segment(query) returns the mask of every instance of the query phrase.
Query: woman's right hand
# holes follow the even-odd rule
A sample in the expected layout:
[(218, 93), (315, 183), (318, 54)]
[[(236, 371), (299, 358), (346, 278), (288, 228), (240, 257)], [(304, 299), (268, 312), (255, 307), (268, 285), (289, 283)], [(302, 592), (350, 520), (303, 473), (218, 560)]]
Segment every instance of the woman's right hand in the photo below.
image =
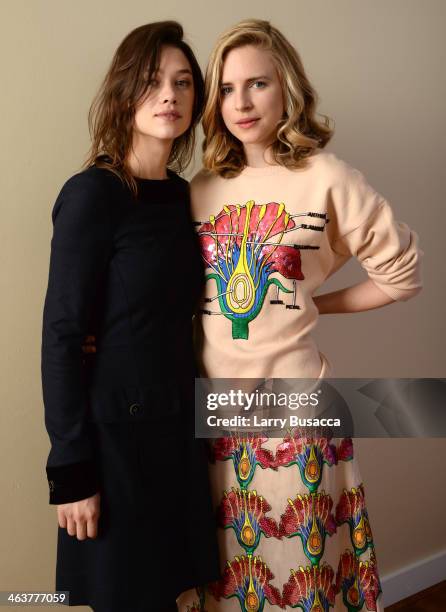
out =
[(97, 534), (97, 526), (100, 513), (100, 494), (97, 493), (91, 497), (79, 501), (57, 505), (57, 511), (59, 526), (67, 529), (67, 533), (72, 536), (77, 536), (77, 540), (84, 540), (87, 538), (96, 538)]

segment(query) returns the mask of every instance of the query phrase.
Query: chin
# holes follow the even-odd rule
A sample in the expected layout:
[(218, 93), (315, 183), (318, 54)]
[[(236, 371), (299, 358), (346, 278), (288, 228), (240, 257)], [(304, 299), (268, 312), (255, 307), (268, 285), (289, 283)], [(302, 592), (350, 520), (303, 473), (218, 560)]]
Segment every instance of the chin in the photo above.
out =
[(187, 129), (187, 126), (173, 126), (170, 128), (161, 131), (163, 132), (158, 136), (161, 138), (167, 139), (168, 138), (173, 139), (177, 138), (183, 134), (184, 134)]
[(265, 140), (260, 138), (252, 136), (251, 138), (246, 135), (243, 136), (245, 137), (241, 137), (237, 136), (237, 139), (244, 145), (249, 145), (262, 144)]
[(178, 137), (183, 132), (179, 130), (167, 129), (168, 130), (163, 130), (157, 131), (151, 134), (154, 138), (161, 140), (172, 140)]

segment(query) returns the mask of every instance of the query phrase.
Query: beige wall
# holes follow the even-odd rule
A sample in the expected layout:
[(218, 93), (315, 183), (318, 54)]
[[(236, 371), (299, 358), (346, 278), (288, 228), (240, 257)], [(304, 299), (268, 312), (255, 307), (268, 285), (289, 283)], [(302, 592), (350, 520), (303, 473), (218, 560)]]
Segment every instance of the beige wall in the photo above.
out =
[[(271, 19), (298, 46), (311, 79), (321, 97), (321, 110), (336, 119), (337, 134), (329, 148), (367, 174), (371, 183), (391, 201), (398, 216), (418, 231), (425, 254), (425, 290), (414, 300), (367, 313), (322, 317), (317, 336), (322, 350), (334, 362), (338, 376), (379, 377), (441, 377), (445, 375), (444, 316), (444, 239), (445, 217), (443, 192), (446, 88), (444, 77), (446, 3), (441, 0), (314, 0), (191, 2), (168, 0), (156, 4), (141, 0), (3, 0), (0, 7), (1, 129), (0, 165), (2, 176), (0, 239), (1, 400), (0, 445), (0, 589), (53, 589), (56, 526), (55, 509), (48, 506), (44, 467), (49, 444), (43, 426), (39, 366), (41, 312), (47, 277), (51, 207), (63, 181), (80, 166), (88, 145), (86, 118), (89, 103), (120, 40), (132, 28), (150, 21), (175, 18), (182, 22), (203, 66), (216, 35), (225, 27), (248, 16)], [(357, 441), (357, 446), (382, 574), (446, 548), (443, 525), (446, 495), (440, 470), (446, 461), (446, 446), (443, 440), (367, 441)], [(326, 284), (324, 291), (356, 282), (364, 276), (356, 262), (351, 262)]]

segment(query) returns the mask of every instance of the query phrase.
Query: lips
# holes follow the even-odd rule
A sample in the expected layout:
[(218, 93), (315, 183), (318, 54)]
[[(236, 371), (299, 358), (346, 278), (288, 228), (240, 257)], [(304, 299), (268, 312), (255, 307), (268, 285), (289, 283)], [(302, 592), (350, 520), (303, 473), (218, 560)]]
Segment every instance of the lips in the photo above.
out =
[(178, 112), (174, 111), (169, 111), (165, 112), (156, 114), (156, 118), (157, 117), (170, 121), (174, 121), (180, 118), (181, 116)]
[(245, 118), (238, 121), (236, 123), (238, 126), (245, 129), (251, 127), (256, 124), (259, 120), (260, 118), (255, 117), (251, 117), (249, 118)]

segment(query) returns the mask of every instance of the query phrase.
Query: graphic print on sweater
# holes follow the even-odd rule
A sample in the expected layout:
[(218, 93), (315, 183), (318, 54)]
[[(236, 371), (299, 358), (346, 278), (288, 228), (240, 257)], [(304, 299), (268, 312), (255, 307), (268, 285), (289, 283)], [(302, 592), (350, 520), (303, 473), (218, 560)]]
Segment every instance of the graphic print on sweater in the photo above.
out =
[[(296, 300), (297, 282), (305, 278), (301, 268), (300, 249), (319, 249), (309, 244), (298, 244), (299, 232), (308, 231), (323, 231), (328, 220), (325, 213), (308, 212), (291, 215), (286, 211), (285, 204), (273, 202), (260, 205), (251, 200), (243, 206), (237, 205), (225, 205), (217, 215), (210, 215), (209, 222), (197, 222), (202, 255), (207, 267), (213, 271), (206, 276), (206, 281), (214, 280), (217, 287), (217, 294), (210, 298), (206, 298), (206, 302), (213, 303), (218, 299), (220, 310), (201, 310), (204, 315), (223, 315), (232, 322), (232, 339), (249, 339), (249, 323), (258, 316), (263, 306), (270, 285), (276, 286), (275, 299), (270, 300), (271, 304), (284, 306), (287, 310), (301, 309)], [(297, 217), (306, 217), (322, 219), (324, 224), (295, 223)], [(276, 272), (285, 279), (292, 280), (292, 289), (287, 288), (278, 278), (270, 276)], [(280, 299), (280, 293), (290, 294), (288, 304)], [(288, 233), (293, 237), (293, 242), (283, 242), (284, 235)]]

